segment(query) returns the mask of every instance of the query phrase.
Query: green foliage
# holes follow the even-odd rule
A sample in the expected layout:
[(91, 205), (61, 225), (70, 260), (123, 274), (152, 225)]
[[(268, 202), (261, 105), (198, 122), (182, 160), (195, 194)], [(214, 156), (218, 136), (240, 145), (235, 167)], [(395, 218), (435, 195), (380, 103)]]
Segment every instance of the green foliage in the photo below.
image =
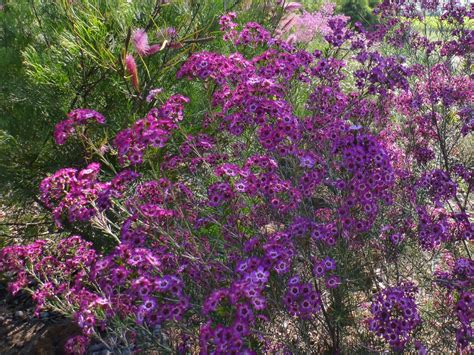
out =
[(34, 190), (37, 174), (50, 169), (49, 164), (61, 164), (62, 160), (58, 154), (56, 161), (52, 160), (46, 151), (48, 147), (51, 151), (51, 146), (48, 141), (51, 134), (51, 128), (53, 124), (62, 113), (62, 104), (68, 95), (58, 90), (51, 89), (45, 90), (42, 86), (33, 85), (25, 70), (22, 53), (28, 46), (36, 45), (38, 53), (47, 48), (47, 40), (35, 24), (35, 18), (30, 7), (27, 2), (15, 2), (14, 4), (8, 3), (0, 13), (0, 29), (1, 37), (0, 58), (1, 77), (0, 86), (0, 129), (1, 133), (0, 146), (0, 184), (4, 190), (1, 194), (12, 191), (16, 192), (20, 195), (25, 195)]
[[(49, 215), (40, 203), (38, 197), (40, 180), (62, 167), (83, 167), (91, 161), (102, 161), (98, 155), (99, 145), (111, 140), (115, 133), (143, 116), (153, 105), (145, 100), (150, 89), (163, 87), (163, 97), (179, 92), (190, 98), (190, 103), (186, 108), (186, 130), (191, 133), (210, 103), (202, 99), (212, 87), (203, 90), (201, 85), (176, 80), (176, 73), (182, 63), (193, 53), (201, 50), (230, 52), (229, 44), (222, 41), (219, 31), (218, 19), (224, 12), (237, 11), (242, 22), (257, 21), (273, 29), (281, 16), (281, 7), (275, 6), (275, 1), (221, 0), (176, 0), (172, 1), (154, 0), (131, 1), (127, 0), (60, 0), (52, 2), (45, 0), (7, 1), (0, 9), (0, 196), (3, 205), (0, 209), (0, 245), (12, 244), (17, 236), (22, 240), (32, 239), (47, 235), (51, 237), (58, 233)], [(70, 139), (65, 145), (57, 146), (52, 139), (55, 124), (65, 119), (67, 113), (75, 108), (90, 108), (106, 114), (107, 126), (88, 128), (88, 133), (98, 145), (94, 149), (84, 146), (80, 140)], [(171, 27), (176, 28), (178, 47), (164, 46), (162, 50), (152, 56), (142, 58), (134, 52), (131, 36), (134, 29), (145, 28), (151, 43), (162, 43), (165, 30)], [(107, 250), (109, 246), (92, 228), (65, 226), (66, 233), (88, 235), (99, 250)], [(133, 54), (137, 62), (140, 85), (139, 90), (134, 89), (124, 67), (124, 58), (127, 53)], [(161, 154), (153, 154), (153, 160), (147, 173), (153, 176), (159, 170)], [(9, 210), (2, 218), (1, 212)]]
[[(213, 50), (228, 45), (215, 39), (218, 29), (218, 18), (224, 11), (245, 10), (241, 21), (268, 19), (271, 2), (265, 1), (257, 3), (237, 0), (207, 1), (183, 0), (169, 1), (153, 0), (131, 1), (124, 0), (98, 1), (87, 0), (75, 1), (60, 0), (53, 2), (43, 0), (7, 1), (0, 12), (0, 129), (1, 136), (0, 143), (0, 194), (18, 201), (35, 200), (39, 179), (63, 166), (82, 166), (94, 156), (75, 141), (59, 147), (53, 145), (52, 134), (55, 123), (60, 122), (71, 109), (81, 107), (105, 112), (107, 116), (106, 134), (110, 136), (148, 111), (150, 107), (145, 98), (149, 90), (156, 87), (163, 87), (166, 94), (182, 91), (190, 97), (192, 104), (188, 109), (194, 118), (207, 107), (199, 99), (203, 94), (193, 86), (174, 82), (175, 76), (180, 64), (193, 52), (204, 49)], [(123, 65), (125, 53), (133, 51), (130, 36), (135, 28), (146, 28), (152, 43), (160, 42), (160, 35), (168, 26), (176, 29), (182, 48), (167, 47), (151, 57), (137, 58), (140, 81), (140, 91), (134, 91)]]
[(338, 2), (338, 11), (350, 17), (352, 23), (359, 22), (366, 27), (369, 27), (377, 22), (377, 17), (372, 13), (374, 8), (381, 2), (378, 0), (343, 0)]

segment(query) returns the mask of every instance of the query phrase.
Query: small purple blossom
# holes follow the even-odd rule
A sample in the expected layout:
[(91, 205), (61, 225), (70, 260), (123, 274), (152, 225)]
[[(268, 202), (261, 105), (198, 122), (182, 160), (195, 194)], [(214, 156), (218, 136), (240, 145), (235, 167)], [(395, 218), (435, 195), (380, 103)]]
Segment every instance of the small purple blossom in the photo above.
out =
[(93, 110), (87, 109), (76, 109), (68, 113), (68, 119), (62, 121), (58, 123), (55, 127), (54, 134), (54, 139), (57, 145), (63, 145), (70, 136), (74, 134), (76, 126), (85, 125), (93, 121), (94, 121), (100, 124), (105, 124), (105, 117), (101, 114)]
[(163, 89), (161, 88), (156, 88), (151, 90), (150, 90), (146, 98), (146, 101), (150, 103), (155, 100), (157, 96), (161, 93), (162, 93)]

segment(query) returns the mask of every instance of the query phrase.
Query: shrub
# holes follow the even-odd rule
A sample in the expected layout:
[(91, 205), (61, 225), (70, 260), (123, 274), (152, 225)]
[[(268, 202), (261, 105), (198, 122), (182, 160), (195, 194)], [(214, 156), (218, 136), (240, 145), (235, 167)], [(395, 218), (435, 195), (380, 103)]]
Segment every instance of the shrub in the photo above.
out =
[[(473, 228), (469, 218), (469, 196), (474, 176), (461, 153), (463, 140), (470, 138), (472, 127), (472, 80), (465, 70), (471, 56), (468, 46), (473, 31), (465, 27), (472, 10), (456, 5), (446, 4), (441, 20), (450, 22), (446, 40), (433, 41), (410, 29), (410, 18), (420, 15), (416, 7), (383, 3), (380, 8), (385, 21), (372, 32), (348, 27), (344, 17), (329, 19), (324, 48), (311, 53), (276, 37), (257, 22), (237, 24), (234, 12), (221, 17), (220, 25), (228, 46), (222, 51), (202, 51), (191, 54), (178, 71), (177, 78), (202, 95), (189, 98), (176, 93), (166, 99), (151, 93), (152, 107), (144, 117), (116, 134), (114, 141), (97, 147), (84, 128), (104, 121), (96, 111), (75, 111), (55, 129), (90, 145), (102, 163), (93, 162), (84, 169), (65, 168), (44, 179), (41, 185), (41, 202), (52, 210), (57, 224), (92, 225), (111, 243), (94, 245), (76, 236), (58, 242), (38, 241), (26, 246), (11, 246), (0, 251), (1, 269), (12, 276), (11, 292), (28, 289), (41, 307), (52, 307), (76, 319), (85, 336), (68, 342), (68, 351), (83, 352), (92, 337), (103, 342), (111, 351), (159, 349), (165, 352), (237, 353), (278, 352), (287, 353), (377, 351), (469, 351), (473, 316), (471, 247)], [(447, 344), (431, 335), (444, 327), (453, 332)], [(141, 63), (129, 61), (129, 72), (138, 83)], [(143, 30), (138, 31), (135, 45), (148, 54)], [(457, 260), (439, 264), (437, 257), (443, 251)], [(387, 53), (402, 48), (412, 55), (406, 58)], [(448, 304), (438, 303), (446, 288), (451, 296)], [(189, 110), (197, 99), (202, 110)], [(426, 266), (437, 261), (436, 273)]]

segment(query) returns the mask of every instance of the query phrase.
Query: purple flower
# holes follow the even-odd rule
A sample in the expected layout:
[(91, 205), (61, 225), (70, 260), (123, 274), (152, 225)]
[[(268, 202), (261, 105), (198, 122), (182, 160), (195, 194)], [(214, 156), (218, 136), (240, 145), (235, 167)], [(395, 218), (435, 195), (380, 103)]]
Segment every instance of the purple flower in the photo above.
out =
[(410, 338), (410, 333), (420, 324), (421, 320), (418, 313), (414, 297), (418, 289), (411, 284), (403, 284), (398, 286), (385, 289), (377, 294), (372, 302), (371, 309), (373, 318), (369, 319), (370, 323), (370, 330), (376, 332), (376, 334), (383, 337), (395, 351), (402, 351)]
[(324, 266), (325, 271), (332, 271), (336, 269), (336, 263), (333, 258), (327, 257), (322, 261), (322, 262)]
[(151, 90), (150, 90), (146, 98), (146, 101), (150, 103), (150, 102), (154, 101), (159, 94), (162, 93), (163, 89), (161, 88), (156, 88)]
[(333, 275), (326, 279), (326, 287), (330, 289), (333, 289), (338, 287), (341, 283), (341, 281), (339, 277), (335, 275)]
[(64, 351), (68, 354), (74, 355), (77, 354), (85, 354), (87, 350), (87, 348), (91, 340), (91, 338), (82, 335), (79, 335), (72, 337), (67, 340), (64, 346)]
[(64, 144), (69, 137), (74, 134), (76, 126), (84, 125), (94, 121), (100, 124), (105, 124), (105, 117), (101, 114), (93, 110), (87, 109), (76, 109), (68, 113), (68, 119), (62, 121), (56, 124), (54, 132), (54, 139), (56, 144), (60, 145)]

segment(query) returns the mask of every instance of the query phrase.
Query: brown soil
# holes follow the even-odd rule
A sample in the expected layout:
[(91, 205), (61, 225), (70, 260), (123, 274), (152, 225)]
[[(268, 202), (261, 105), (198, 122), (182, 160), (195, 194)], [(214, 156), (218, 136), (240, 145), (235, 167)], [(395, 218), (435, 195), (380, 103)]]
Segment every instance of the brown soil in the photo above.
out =
[(7, 294), (4, 288), (0, 286), (0, 354), (5, 355), (39, 355), (64, 354), (64, 343), (71, 337), (80, 333), (78, 327), (67, 320), (53, 315), (45, 314), (42, 319), (33, 315), (34, 308), (27, 296), (22, 296), (13, 298)]

